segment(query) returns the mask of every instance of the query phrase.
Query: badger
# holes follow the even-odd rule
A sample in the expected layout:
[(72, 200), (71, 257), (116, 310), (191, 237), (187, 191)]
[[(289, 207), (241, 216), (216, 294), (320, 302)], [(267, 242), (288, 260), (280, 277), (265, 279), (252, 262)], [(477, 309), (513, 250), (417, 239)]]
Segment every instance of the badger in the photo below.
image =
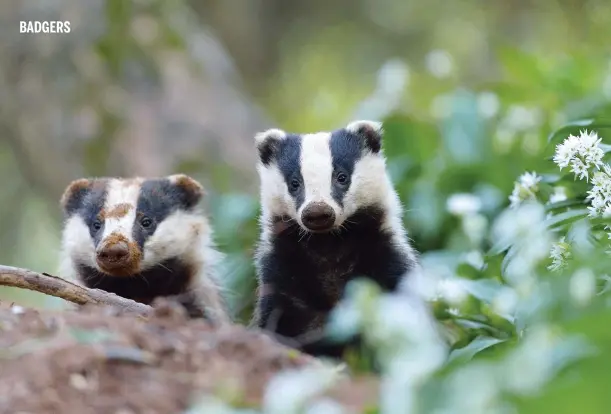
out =
[(159, 297), (173, 298), (180, 302), (192, 318), (201, 317), (220, 324), (230, 320), (218, 279), (219, 267), (224, 256), (217, 250), (213, 241), (213, 230), (207, 217), (198, 206), (204, 194), (203, 185), (183, 173), (154, 178), (117, 178), (113, 177), (83, 178), (70, 182), (59, 200), (64, 216), (61, 245), (59, 272), (61, 276), (86, 287), (101, 289), (146, 304)]
[[(330, 312), (342, 297), (346, 284), (358, 276), (373, 279), (385, 291), (396, 291), (400, 282), (413, 270), (419, 267), (419, 259), (403, 224), (401, 202), (388, 174), (382, 148), (382, 123), (362, 120), (351, 122), (345, 127), (329, 132), (297, 134), (273, 128), (255, 135), (255, 144), (258, 154), (257, 169), (260, 180), (260, 236), (255, 249), (255, 266), (258, 284), (257, 302), (251, 324), (285, 339), (306, 338), (308, 333), (324, 331)], [(321, 340), (312, 342), (300, 341), (293, 345), (310, 354), (340, 357), (345, 347)]]

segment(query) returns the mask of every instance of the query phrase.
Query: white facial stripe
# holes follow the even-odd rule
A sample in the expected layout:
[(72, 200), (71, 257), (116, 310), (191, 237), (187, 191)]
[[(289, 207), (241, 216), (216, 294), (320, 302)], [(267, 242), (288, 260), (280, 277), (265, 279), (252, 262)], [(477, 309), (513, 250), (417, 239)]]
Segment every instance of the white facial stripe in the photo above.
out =
[(281, 214), (295, 215), (295, 204), (293, 199), (286, 190), (286, 184), (283, 176), (276, 165), (267, 166), (259, 165), (257, 168), (261, 182), (260, 187), (260, 191), (262, 215), (267, 217), (272, 214)]
[(384, 161), (381, 157), (372, 155), (366, 155), (356, 162), (351, 179), (352, 181), (349, 189), (345, 197), (345, 207), (355, 206), (364, 207), (374, 205), (385, 205), (384, 200), (386, 200), (389, 189), (385, 181), (387, 176)]
[(201, 243), (208, 244), (211, 239), (211, 230), (206, 221), (201, 215), (178, 210), (171, 214), (162, 221), (153, 234), (145, 241), (144, 248), (144, 256), (141, 265), (141, 269), (146, 269), (154, 266), (168, 259), (176, 257), (182, 257), (191, 250), (195, 251), (199, 251), (201, 247), (196, 244)]
[(321, 133), (303, 135), (302, 141), (301, 156), (300, 162), (301, 164), (301, 172), (305, 186), (305, 199), (301, 209), (311, 202), (324, 202), (335, 207), (336, 205), (331, 196), (332, 164), (332, 157), (329, 142), (331, 134), (327, 132)]
[(95, 266), (95, 246), (90, 234), (89, 228), (80, 215), (73, 215), (65, 222), (62, 238), (62, 251), (68, 253), (72, 260), (92, 266)]
[[(104, 209), (106, 215), (104, 223), (104, 231), (102, 237), (102, 241), (112, 233), (119, 233), (125, 236), (128, 240), (132, 240), (132, 230), (136, 215), (136, 211), (141, 183), (139, 180), (133, 180), (128, 182), (116, 179), (111, 179), (108, 184), (105, 204)], [(126, 207), (126, 211), (120, 212), (120, 206)]]

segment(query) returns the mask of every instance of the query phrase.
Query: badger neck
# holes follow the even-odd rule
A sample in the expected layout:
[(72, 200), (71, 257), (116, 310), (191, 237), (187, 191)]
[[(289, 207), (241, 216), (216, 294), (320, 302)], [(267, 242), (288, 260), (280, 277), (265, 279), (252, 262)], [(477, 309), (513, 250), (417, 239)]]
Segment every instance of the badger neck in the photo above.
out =
[(177, 258), (171, 258), (151, 268), (130, 276), (115, 276), (104, 273), (92, 267), (81, 264), (78, 267), (79, 276), (86, 287), (100, 289), (149, 305), (156, 297), (164, 297), (188, 293), (194, 281), (194, 268)]
[(409, 266), (408, 260), (397, 242), (400, 238), (392, 227), (388, 228), (387, 211), (380, 207), (364, 207), (346, 219), (341, 228), (329, 233), (307, 233), (293, 220), (286, 222), (280, 217), (275, 217), (275, 225), (270, 226), (276, 230), (270, 230), (271, 236), (263, 246), (262, 266), (268, 269), (263, 280), (273, 291), (277, 290), (290, 297), (299, 299), (312, 309), (325, 312), (331, 309), (340, 298), (347, 282), (356, 277), (367, 277), (373, 279), (385, 289), (394, 289), (400, 276)]

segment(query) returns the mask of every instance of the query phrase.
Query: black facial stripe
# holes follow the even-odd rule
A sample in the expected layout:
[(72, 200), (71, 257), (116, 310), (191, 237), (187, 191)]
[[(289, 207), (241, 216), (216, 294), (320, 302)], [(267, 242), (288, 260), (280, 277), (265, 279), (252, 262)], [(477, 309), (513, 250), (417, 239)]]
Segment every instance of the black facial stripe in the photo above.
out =
[[(343, 206), (343, 198), (349, 189), (351, 184), (351, 180), (357, 161), (361, 159), (363, 152), (363, 141), (355, 135), (348, 132), (344, 129), (339, 129), (332, 133), (329, 144), (331, 152), (333, 171), (331, 190), (333, 199), (341, 206)], [(347, 175), (347, 180), (343, 183), (338, 182), (337, 178), (340, 173)]]
[(89, 187), (81, 187), (73, 192), (70, 196), (66, 201), (64, 208), (64, 213), (66, 217), (68, 217), (78, 212), (83, 205), (84, 200), (85, 200), (92, 189)]
[[(301, 136), (294, 134), (288, 134), (287, 137), (280, 142), (276, 157), (278, 167), (283, 176), (289, 192), (295, 201), (297, 210), (303, 204), (305, 197), (305, 184), (301, 172), (301, 163), (300, 159), (301, 151)], [(294, 179), (299, 183), (299, 188), (293, 191), (291, 184)]]
[(99, 220), (102, 226), (98, 231), (94, 229), (93, 224), (97, 219), (104, 206), (106, 198), (107, 190), (106, 186), (93, 186), (91, 189), (82, 200), (81, 208), (79, 208), (78, 213), (83, 219), (87, 225), (91, 236), (96, 247), (100, 243), (103, 232), (104, 225), (103, 224), (103, 220)]
[[(164, 177), (159, 179), (152, 179), (144, 181), (141, 187), (137, 203), (137, 211), (133, 229), (133, 235), (134, 239), (142, 249), (146, 240), (153, 235), (159, 223), (160, 223), (173, 212), (179, 209), (186, 209), (188, 202), (180, 188)], [(147, 227), (142, 226), (142, 219), (146, 217), (150, 219), (152, 223)]]

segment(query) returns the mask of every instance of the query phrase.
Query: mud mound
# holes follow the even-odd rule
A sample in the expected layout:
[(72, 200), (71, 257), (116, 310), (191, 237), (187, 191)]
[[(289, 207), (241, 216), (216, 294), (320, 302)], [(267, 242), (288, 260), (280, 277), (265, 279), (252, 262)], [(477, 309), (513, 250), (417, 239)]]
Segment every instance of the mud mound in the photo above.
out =
[[(205, 392), (229, 396), (235, 403), (258, 406), (267, 382), (278, 370), (318, 363), (313, 359), (280, 345), (261, 333), (238, 326), (213, 327), (203, 320), (188, 320), (181, 309), (165, 302), (157, 302), (153, 316), (147, 319), (124, 314), (107, 307), (88, 307), (72, 312), (44, 312), (0, 305), (0, 413), (76, 413), (80, 414), (107, 413), (179, 413), (188, 408), (195, 398)], [(337, 395), (353, 405), (365, 395), (359, 386), (356, 396), (343, 384)]]

